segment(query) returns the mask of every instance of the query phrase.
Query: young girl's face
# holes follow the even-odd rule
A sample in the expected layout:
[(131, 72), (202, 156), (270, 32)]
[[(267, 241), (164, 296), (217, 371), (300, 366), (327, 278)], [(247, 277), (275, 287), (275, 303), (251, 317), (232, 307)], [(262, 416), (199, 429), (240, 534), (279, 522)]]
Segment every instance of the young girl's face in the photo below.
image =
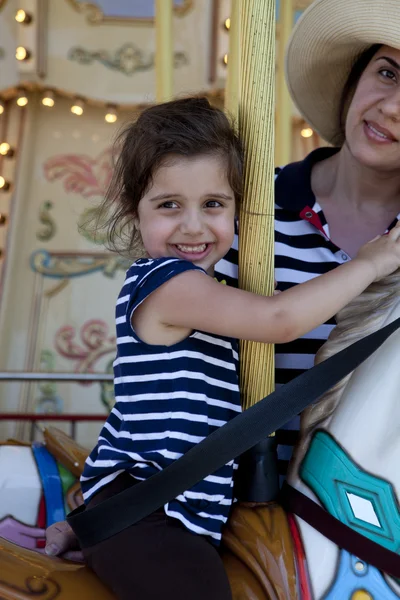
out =
[(210, 155), (201, 155), (189, 158), (171, 155), (153, 175), (152, 184), (139, 203), (137, 225), (140, 231), (144, 247), (150, 257), (157, 258), (170, 256), (186, 259), (201, 267), (212, 275), (214, 266), (228, 251), (232, 244), (234, 235), (235, 201), (234, 194), (229, 184), (225, 162), (221, 157)]

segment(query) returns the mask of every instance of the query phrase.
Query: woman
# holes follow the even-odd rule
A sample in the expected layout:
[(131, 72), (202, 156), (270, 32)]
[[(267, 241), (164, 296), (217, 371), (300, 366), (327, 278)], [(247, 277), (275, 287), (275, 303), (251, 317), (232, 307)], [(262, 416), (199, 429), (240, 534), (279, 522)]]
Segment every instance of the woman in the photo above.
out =
[[(393, 0), (316, 0), (303, 15), (294, 29), (287, 51), (286, 66), (288, 86), (297, 108), (317, 133), (335, 147), (318, 149), (301, 161), (277, 170), (275, 188), (276, 212), (276, 277), (279, 289), (283, 290), (322, 274), (351, 259), (366, 241), (393, 228), (400, 218), (400, 1)], [(276, 348), (276, 385), (286, 383), (312, 365), (315, 353), (326, 339), (335, 323), (329, 322), (303, 338)], [(52, 525), (47, 534), (47, 553), (60, 554), (74, 546), (74, 536), (65, 523)], [(298, 422), (294, 421), (278, 434), (279, 455), (285, 466), (297, 437)], [(228, 254), (217, 266), (217, 275), (234, 285), (237, 279), (237, 241)]]

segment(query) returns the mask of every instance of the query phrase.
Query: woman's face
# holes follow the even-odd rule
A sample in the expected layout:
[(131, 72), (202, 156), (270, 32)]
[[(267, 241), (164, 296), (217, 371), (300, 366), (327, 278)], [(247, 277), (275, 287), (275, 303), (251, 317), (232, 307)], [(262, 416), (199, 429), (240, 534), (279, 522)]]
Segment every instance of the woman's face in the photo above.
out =
[(362, 74), (349, 108), (346, 120), (346, 143), (354, 157), (363, 165), (379, 170), (387, 171), (400, 170), (400, 50), (396, 50), (387, 46), (382, 46), (375, 55)]

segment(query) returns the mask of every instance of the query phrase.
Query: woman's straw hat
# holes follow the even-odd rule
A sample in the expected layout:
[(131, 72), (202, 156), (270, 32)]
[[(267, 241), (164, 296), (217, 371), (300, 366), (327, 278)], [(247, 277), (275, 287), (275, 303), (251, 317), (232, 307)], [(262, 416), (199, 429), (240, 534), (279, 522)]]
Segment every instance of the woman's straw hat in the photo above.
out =
[(400, 0), (315, 0), (303, 14), (294, 28), (288, 45), (286, 57), (286, 77), (289, 90), (295, 104), (304, 118), (322, 138), (333, 144), (340, 145), (344, 142), (341, 129), (339, 112), (342, 93), (352, 67), (360, 54), (374, 44), (387, 45), (400, 50)]

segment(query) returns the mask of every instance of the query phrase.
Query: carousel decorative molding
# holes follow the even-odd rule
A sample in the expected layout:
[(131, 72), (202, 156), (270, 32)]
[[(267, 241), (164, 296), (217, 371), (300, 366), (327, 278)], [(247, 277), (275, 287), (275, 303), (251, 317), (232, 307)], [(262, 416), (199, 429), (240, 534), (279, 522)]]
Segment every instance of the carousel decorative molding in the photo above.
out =
[[(70, 325), (65, 325), (59, 328), (55, 335), (54, 342), (54, 346), (56, 351), (62, 358), (76, 362), (73, 369), (75, 373), (91, 373), (104, 371), (106, 373), (113, 374), (113, 364), (116, 348), (116, 339), (114, 335), (109, 335), (109, 327), (106, 322), (101, 319), (91, 319), (82, 325), (78, 333), (75, 327)], [(114, 391), (114, 385), (112, 381), (110, 382), (100, 382), (100, 390), (99, 399), (102, 405), (110, 412), (115, 402)], [(101, 359), (108, 355), (112, 355), (105, 367), (101, 368), (98, 363)], [(87, 386), (93, 385), (93, 382), (81, 382), (81, 385)]]
[[(155, 65), (154, 53), (145, 53), (139, 47), (132, 43), (125, 43), (113, 53), (103, 50), (91, 51), (79, 46), (71, 48), (68, 54), (68, 59), (76, 62), (82, 65), (89, 65), (96, 61), (111, 70), (115, 70), (128, 76), (130, 76), (138, 72), (152, 70)], [(183, 52), (174, 52), (174, 66), (177, 68), (189, 63), (187, 55)]]
[[(51, 413), (62, 414), (64, 407), (64, 400), (58, 395), (57, 384), (52, 381), (43, 381), (38, 384), (39, 397), (36, 400), (35, 412), (42, 413)], [(46, 349), (42, 349), (40, 355), (40, 371), (49, 372), (55, 371), (56, 367), (56, 355), (52, 350)]]
[(294, 7), (296, 11), (304, 10), (315, 0), (296, 0), (294, 6)]
[[(88, 23), (92, 25), (107, 24), (148, 24), (154, 22), (154, 14), (151, 16), (141, 16), (139, 10), (139, 14), (135, 13), (134, 1), (131, 1), (132, 8), (130, 13), (123, 16), (112, 13), (106, 13), (102, 7), (100, 2), (87, 2), (76, 0), (67, 0), (70, 5), (76, 10), (85, 16)], [(173, 9), (175, 14), (180, 17), (186, 14), (193, 6), (195, 0), (175, 0)], [(113, 4), (114, 6), (118, 3), (114, 0)]]
[(63, 253), (59, 252), (51, 253), (44, 249), (40, 249), (33, 252), (30, 259), (30, 264), (32, 271), (48, 278), (59, 279), (68, 279), (91, 274), (101, 271), (107, 277), (114, 277), (117, 271), (126, 270), (132, 262), (120, 256), (115, 256), (109, 253), (79, 253), (67, 252)]
[(88, 155), (68, 154), (56, 155), (46, 160), (43, 166), (44, 176), (48, 182), (54, 182), (58, 180), (62, 180), (64, 189), (66, 193), (80, 194), (85, 198), (89, 198), (95, 196), (102, 197), (106, 190), (111, 180), (112, 174), (112, 148), (107, 148), (94, 158)]
[(57, 582), (44, 576), (40, 577), (33, 576), (26, 579), (24, 588), (14, 585), (2, 580), (0, 582), (0, 593), (2, 594), (1, 598), (6, 598), (17, 597), (23, 600), (31, 598), (36, 598), (44, 600), (52, 600), (58, 597), (61, 593), (61, 589)]
[[(64, 358), (75, 362), (74, 368), (74, 372), (79, 373), (93, 373), (95, 365), (104, 355), (110, 354), (115, 354), (116, 346), (116, 340), (115, 336), (109, 334), (109, 327), (106, 322), (100, 319), (91, 319), (82, 325), (78, 334), (75, 327), (71, 325), (65, 325), (59, 328), (55, 335), (54, 344), (57, 353)], [(82, 382), (81, 385), (91, 385), (93, 382)]]
[(39, 212), (39, 221), (42, 223), (43, 227), (36, 232), (36, 238), (40, 241), (50, 241), (54, 236), (56, 232), (57, 228), (56, 224), (54, 220), (50, 214), (50, 212), (53, 207), (53, 203), (50, 201), (44, 201), (40, 207)]

